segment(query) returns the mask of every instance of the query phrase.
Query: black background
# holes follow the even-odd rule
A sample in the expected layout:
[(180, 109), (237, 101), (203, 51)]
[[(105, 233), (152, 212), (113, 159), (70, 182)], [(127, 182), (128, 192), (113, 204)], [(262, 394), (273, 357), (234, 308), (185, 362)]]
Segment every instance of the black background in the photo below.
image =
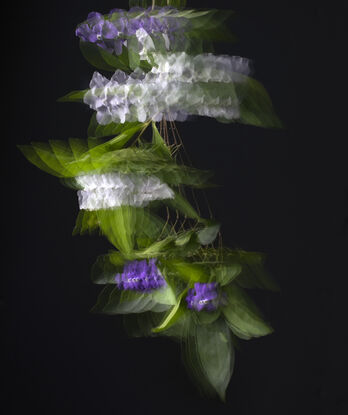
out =
[(127, 8), (127, 1), (54, 1), (46, 2), (11, 3), (2, 18), (2, 43), (5, 72), (2, 79), (2, 100), (4, 105), (2, 175), (5, 240), (2, 287), (5, 295), (2, 300), (6, 351), (5, 394), (6, 413), (67, 414), (205, 413), (220, 414), (343, 414), (348, 412), (345, 380), (347, 371), (344, 336), (346, 330), (347, 228), (348, 202), (345, 143), (346, 102), (344, 96), (345, 75), (342, 65), (345, 46), (346, 11), (343, 3), (234, 1), (188, 1), (190, 7), (233, 8), (238, 14), (230, 25), (240, 40), (235, 45), (218, 45), (217, 52), (244, 56), (253, 60), (256, 78), (264, 83), (286, 128), (278, 131), (235, 125), (223, 125), (207, 118), (178, 124), (186, 149), (196, 167), (214, 169), (216, 182), (223, 186), (208, 193), (216, 218), (222, 223), (224, 244), (267, 253), (269, 269), (283, 288), (280, 294), (263, 293), (256, 297), (276, 330), (272, 336), (244, 343), (237, 355), (235, 371), (228, 389), (226, 404), (201, 398), (189, 380), (181, 363), (178, 345), (166, 339), (128, 339), (120, 319), (88, 313), (100, 289), (89, 280), (90, 269), (96, 257), (110, 246), (100, 237), (72, 237), (71, 233), (78, 210), (75, 193), (27, 162), (16, 148), (16, 144), (85, 136), (91, 111), (83, 105), (57, 103), (56, 99), (69, 91), (87, 88), (93, 69), (80, 54), (74, 28), (93, 10), (105, 13), (114, 7)]

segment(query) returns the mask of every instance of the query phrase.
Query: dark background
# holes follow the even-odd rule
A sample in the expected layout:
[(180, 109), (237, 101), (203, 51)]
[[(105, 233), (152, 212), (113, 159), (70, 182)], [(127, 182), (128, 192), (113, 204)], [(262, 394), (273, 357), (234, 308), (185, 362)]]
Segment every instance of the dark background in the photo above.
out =
[(121, 319), (88, 313), (100, 289), (89, 280), (90, 269), (96, 257), (110, 247), (101, 237), (72, 237), (71, 233), (78, 210), (76, 195), (57, 180), (29, 164), (16, 148), (16, 144), (85, 136), (91, 111), (85, 105), (56, 103), (57, 98), (72, 90), (86, 88), (94, 70), (82, 57), (74, 34), (75, 26), (94, 10), (104, 13), (115, 7), (127, 8), (127, 1), (80, 1), (54, 0), (49, 2), (8, 3), (2, 17), (2, 46), (4, 74), (2, 80), (3, 119), (2, 126), (3, 153), (2, 162), (4, 248), (1, 308), (4, 316), (5, 370), (4, 413), (69, 414), (203, 413), (220, 414), (346, 414), (348, 409), (345, 379), (347, 370), (344, 337), (346, 329), (347, 229), (348, 192), (347, 187), (346, 121), (345, 76), (342, 65), (345, 46), (346, 11), (343, 2), (237, 1), (187, 1), (191, 7), (233, 8), (238, 14), (230, 25), (240, 41), (233, 45), (219, 45), (217, 52), (244, 56), (253, 60), (256, 78), (264, 84), (285, 127), (281, 132), (245, 126), (220, 124), (209, 118), (178, 124), (187, 150), (195, 166), (215, 170), (215, 181), (224, 186), (208, 193), (216, 218), (223, 223), (224, 244), (267, 253), (269, 269), (283, 288), (280, 294), (263, 293), (256, 296), (276, 331), (270, 336), (245, 343), (237, 355), (235, 371), (228, 389), (226, 404), (201, 398), (189, 380), (181, 363), (178, 345), (166, 339), (128, 339), (123, 329)]

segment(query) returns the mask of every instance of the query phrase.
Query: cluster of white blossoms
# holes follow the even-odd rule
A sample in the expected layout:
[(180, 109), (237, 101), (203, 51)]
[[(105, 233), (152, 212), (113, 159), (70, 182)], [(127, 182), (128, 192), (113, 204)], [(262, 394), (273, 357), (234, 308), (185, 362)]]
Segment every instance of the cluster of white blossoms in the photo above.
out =
[(146, 74), (139, 69), (128, 75), (118, 69), (110, 80), (95, 71), (90, 84), (90, 88), (84, 96), (84, 102), (97, 112), (97, 120), (99, 124), (105, 125), (111, 122), (119, 123), (139, 121), (144, 122), (148, 120), (159, 121), (163, 118), (172, 121), (185, 121), (189, 115), (199, 115), (230, 120), (239, 119), (239, 100), (235, 92), (234, 85), (246, 81), (244, 76), (250, 73), (249, 61), (245, 58), (224, 56), (217, 56), (210, 54), (191, 56), (183, 52), (164, 55), (152, 54), (155, 64), (151, 71)]
[(78, 191), (78, 197), (80, 209), (92, 211), (103, 209), (110, 209), (124, 206), (145, 207), (150, 201), (159, 200), (170, 199), (174, 198), (174, 192), (156, 176), (147, 176), (135, 173), (125, 174), (114, 172), (102, 174), (89, 174), (76, 177), (76, 184), (82, 189)]

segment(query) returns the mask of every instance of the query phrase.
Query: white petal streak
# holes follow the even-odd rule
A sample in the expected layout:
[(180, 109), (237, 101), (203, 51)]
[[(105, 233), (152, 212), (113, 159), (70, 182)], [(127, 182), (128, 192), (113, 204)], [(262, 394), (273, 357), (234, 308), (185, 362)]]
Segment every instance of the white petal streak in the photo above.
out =
[[(155, 64), (151, 71), (145, 74), (138, 68), (130, 76), (117, 69), (110, 81), (96, 71), (90, 83), (90, 88), (84, 96), (84, 102), (97, 112), (97, 120), (99, 124), (105, 125), (111, 122), (119, 123), (150, 120), (158, 121), (162, 119), (184, 121), (191, 115), (199, 115), (230, 120), (239, 118), (239, 102), (235, 89), (235, 85), (245, 81), (250, 71), (249, 59), (232, 56), (205, 54), (190, 56), (183, 52), (164, 55), (152, 53)], [(139, 36), (144, 34), (139, 31)]]
[(76, 177), (77, 185), (82, 188), (78, 192), (79, 209), (89, 210), (110, 209), (122, 206), (144, 207), (150, 202), (156, 200), (170, 199), (174, 198), (174, 192), (156, 176), (147, 176), (134, 173), (128, 174), (114, 173), (84, 175)]

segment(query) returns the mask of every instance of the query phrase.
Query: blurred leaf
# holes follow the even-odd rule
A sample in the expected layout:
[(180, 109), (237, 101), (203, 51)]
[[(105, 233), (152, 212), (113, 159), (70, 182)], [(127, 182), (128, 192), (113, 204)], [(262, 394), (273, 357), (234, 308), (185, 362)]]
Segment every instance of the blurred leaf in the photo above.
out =
[(112, 122), (106, 125), (102, 125), (97, 122), (96, 117), (96, 113), (94, 113), (91, 118), (90, 123), (88, 129), (88, 136), (99, 137), (115, 136), (121, 134), (126, 131), (132, 128), (140, 126), (141, 128), (145, 124), (138, 122), (126, 122), (122, 124), (120, 123), (117, 124)]
[(231, 329), (237, 336), (241, 337), (240, 334), (246, 339), (254, 337), (259, 337), (267, 335), (273, 332), (273, 330), (269, 324), (264, 321), (261, 313), (255, 304), (243, 289), (233, 283), (224, 289), (226, 290), (228, 305), (222, 308), (222, 311), (225, 316), (227, 322)]
[(259, 82), (252, 78), (242, 75), (240, 75), (244, 81), (235, 83), (236, 92), (240, 102), (240, 121), (245, 124), (268, 128), (282, 128), (282, 124), (275, 112), (270, 98), (266, 90)]
[(216, 238), (218, 233), (220, 229), (220, 224), (217, 223), (213, 221), (207, 221), (206, 223), (206, 227), (201, 230), (201, 231), (197, 232), (198, 240), (202, 245), (207, 245), (213, 243)]
[(280, 289), (278, 284), (270, 274), (265, 270), (264, 263), (265, 255), (255, 252), (250, 252), (240, 251), (239, 254), (240, 262), (242, 265), (242, 273), (237, 277), (236, 281), (241, 287), (251, 289), (255, 288), (268, 290), (275, 291), (279, 291)]
[(211, 311), (205, 311), (203, 310), (195, 313), (195, 316), (199, 324), (210, 324), (217, 320), (219, 317), (221, 313), (221, 312), (218, 308), (217, 310)]
[(195, 341), (199, 360), (203, 374), (222, 400), (225, 401), (225, 393), (233, 371), (234, 363), (234, 350), (232, 345), (230, 333), (228, 327), (220, 319), (210, 324), (196, 326), (195, 339), (189, 338), (189, 341)]
[(155, 242), (145, 249), (137, 252), (135, 254), (137, 258), (151, 258), (160, 256), (171, 247), (175, 237), (170, 235), (165, 238), (161, 240)]
[(169, 270), (169, 271), (173, 272), (181, 279), (190, 283), (199, 282), (207, 282), (209, 279), (209, 275), (207, 272), (207, 268), (200, 264), (191, 263), (180, 260), (161, 260)]
[(222, 286), (224, 286), (228, 284), (234, 280), (239, 276), (242, 271), (242, 266), (238, 263), (234, 264), (224, 265), (219, 265), (215, 267), (213, 267), (211, 272), (214, 277), (218, 283)]
[(95, 231), (100, 228), (99, 227), (98, 217), (95, 211), (92, 211), (80, 210), (77, 217), (75, 226), (73, 230), (73, 235), (89, 233), (90, 234), (94, 231)]
[(131, 36), (127, 41), (127, 46), (129, 62), (129, 66), (131, 70), (134, 70), (140, 66), (140, 58), (138, 49), (139, 47), (139, 42), (136, 36)]
[[(92, 268), (91, 277), (92, 275), (92, 281), (96, 284), (115, 284), (115, 276), (123, 271), (124, 260), (122, 259), (122, 261), (119, 265), (115, 265), (110, 259), (110, 255), (100, 255), (97, 259)], [(121, 260), (121, 256), (119, 253), (119, 257)]]
[(152, 296), (153, 300), (158, 303), (173, 306), (171, 305), (176, 305), (177, 301), (175, 295), (175, 294), (171, 286), (167, 283), (167, 285), (157, 290), (153, 291)]
[(137, 208), (129, 206), (122, 206), (115, 209), (105, 210), (98, 210), (97, 212), (99, 225), (103, 233), (115, 247), (119, 250), (126, 256), (132, 253), (134, 246), (134, 228), (136, 221), (136, 210)]
[(84, 96), (88, 89), (85, 90), (73, 91), (67, 94), (60, 98), (58, 98), (57, 102), (83, 102)]
[(142, 312), (149, 311), (153, 308), (154, 304), (150, 295), (139, 293), (134, 291), (126, 290), (119, 290), (116, 286), (109, 297), (108, 301), (102, 309), (102, 313), (115, 315), (116, 314), (141, 313)]
[(109, 298), (115, 287), (114, 285), (106, 285), (102, 290), (98, 296), (96, 304), (92, 307), (91, 312), (96, 313), (101, 313), (105, 305), (109, 300)]
[(176, 192), (175, 191), (175, 195), (174, 199), (166, 200), (166, 204), (175, 209), (181, 212), (181, 213), (189, 218), (195, 219), (199, 222), (203, 222), (205, 220), (201, 218), (200, 217), (196, 211), (188, 201), (180, 194)]
[(158, 131), (157, 127), (155, 122), (152, 122), (152, 129), (153, 133), (152, 138), (152, 144), (154, 145), (155, 149), (154, 151), (159, 154), (165, 157), (170, 158), (171, 158), (171, 154), (170, 150), (163, 139)]
[(22, 153), (27, 159), (29, 161), (37, 167), (42, 170), (50, 174), (55, 176), (62, 177), (62, 175), (58, 172), (49, 167), (38, 155), (32, 145), (19, 145), (17, 146)]
[(112, 139), (104, 143), (98, 145), (89, 150), (89, 154), (94, 158), (97, 158), (108, 152), (117, 150), (122, 149), (133, 136), (137, 132), (142, 128), (145, 128), (146, 124), (138, 123), (129, 123), (123, 130), (121, 127), (121, 133)]
[(99, 69), (113, 72), (118, 69), (127, 72), (129, 71), (126, 50), (124, 49), (121, 55), (117, 57), (100, 47), (93, 43), (85, 42), (81, 40), (80, 43), (80, 49), (85, 59), (93, 66)]
[(186, 294), (187, 293), (187, 289), (185, 289), (179, 296), (177, 299), (176, 305), (170, 310), (164, 318), (161, 324), (152, 330), (155, 333), (161, 332), (171, 327), (180, 317), (184, 312), (185, 308), (181, 305), (182, 299)]

